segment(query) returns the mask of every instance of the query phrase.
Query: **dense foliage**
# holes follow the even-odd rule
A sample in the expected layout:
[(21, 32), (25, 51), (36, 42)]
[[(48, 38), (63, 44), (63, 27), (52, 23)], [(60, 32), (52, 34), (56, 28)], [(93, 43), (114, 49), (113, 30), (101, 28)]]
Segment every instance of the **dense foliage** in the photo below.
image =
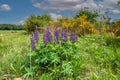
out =
[(96, 21), (96, 19), (99, 15), (100, 14), (96, 11), (91, 11), (87, 8), (83, 9), (78, 11), (80, 12), (77, 12), (75, 16), (73, 16), (75, 19), (81, 16), (86, 15), (87, 16), (86, 20), (87, 18), (87, 21), (94, 22)]
[(56, 22), (60, 24), (59, 25), (65, 28), (68, 28), (69, 31), (75, 30), (75, 31), (79, 36), (87, 34), (97, 34), (98, 33), (97, 29), (94, 28), (94, 24), (93, 24), (89, 21), (87, 21), (87, 16), (85, 15), (81, 15), (83, 16), (80, 16), (73, 20), (69, 18), (58, 18), (58, 22)]
[(48, 15), (44, 14), (40, 16), (31, 15), (30, 18), (29, 16), (25, 22), (24, 27), (24, 28), (26, 31), (31, 32), (35, 30), (36, 29), (36, 25), (39, 29), (41, 29), (46, 26), (48, 26), (48, 22), (51, 21), (51, 17)]
[(114, 31), (116, 36), (120, 36), (120, 19), (116, 21), (115, 24), (115, 31)]
[(0, 30), (23, 30), (23, 26), (21, 25), (9, 24), (0, 24)]

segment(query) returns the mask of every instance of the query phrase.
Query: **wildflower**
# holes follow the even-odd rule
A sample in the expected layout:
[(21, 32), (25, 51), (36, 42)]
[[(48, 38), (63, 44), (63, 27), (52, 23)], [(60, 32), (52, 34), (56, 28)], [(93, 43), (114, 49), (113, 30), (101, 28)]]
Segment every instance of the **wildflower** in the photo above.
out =
[(73, 44), (77, 41), (77, 34), (76, 36), (75, 31), (72, 31), (70, 35), (70, 40), (71, 40)]
[(34, 36), (35, 41), (38, 42), (39, 41), (39, 37), (38, 33), (39, 35), (38, 30), (36, 26), (36, 29), (33, 36)]
[(60, 39), (59, 46), (63, 45), (62, 44), (62, 34), (60, 33), (59, 37), (60, 35)]
[(33, 51), (36, 50), (36, 42), (34, 38), (33, 33), (30, 39), (31, 41), (31, 46)]
[(46, 44), (47, 46), (48, 42), (52, 43), (52, 37), (51, 33), (49, 29), (48, 28), (45, 32), (43, 38), (45, 46)]
[(46, 46), (47, 45), (49, 41), (48, 38), (44, 32), (43, 41), (44, 39), (44, 45)]
[(68, 31), (65, 27), (63, 30), (62, 28), (62, 36), (65, 42), (69, 41), (68, 40)]
[(57, 26), (54, 32), (55, 40), (56, 44), (57, 43), (59, 38), (59, 32)]

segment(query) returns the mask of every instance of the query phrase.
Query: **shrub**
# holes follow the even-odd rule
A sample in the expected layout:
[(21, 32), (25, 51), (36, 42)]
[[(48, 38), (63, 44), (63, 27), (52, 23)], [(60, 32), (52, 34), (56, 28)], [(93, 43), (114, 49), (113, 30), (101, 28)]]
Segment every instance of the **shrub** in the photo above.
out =
[[(35, 50), (31, 53), (32, 57), (32, 63), (31, 72), (33, 76), (34, 74), (34, 76), (39, 78), (39, 74), (40, 75), (44, 74), (42, 73), (49, 74), (52, 76), (52, 79), (58, 79), (62, 77), (67, 77), (65, 76), (69, 77), (73, 75), (73, 69), (74, 63), (71, 61), (76, 60), (75, 56), (77, 53), (78, 48), (76, 47), (75, 42), (77, 41), (77, 36), (75, 34), (71, 33), (72, 34), (71, 37), (72, 35), (71, 41), (69, 40), (68, 42), (68, 36), (67, 29), (63, 29), (61, 33), (59, 31), (60, 35), (58, 35), (57, 27), (55, 31), (54, 30), (55, 41), (53, 41), (51, 33), (49, 29), (46, 30), (43, 37), (43, 40), (40, 40), (39, 43), (35, 49), (32, 50)], [(75, 36), (76, 36), (76, 37), (72, 37)], [(57, 39), (59, 40), (56, 40)], [(72, 41), (73, 40), (75, 41)], [(58, 42), (55, 42), (56, 41)]]
[(116, 21), (115, 24), (115, 30), (114, 28), (115, 32), (114, 30), (115, 36), (120, 36), (120, 19)]
[(73, 20), (69, 18), (58, 18), (58, 21), (59, 25), (63, 27), (63, 28), (67, 28), (70, 33), (72, 30), (76, 30), (75, 31), (79, 36), (87, 34), (98, 34), (98, 30), (95, 29), (93, 24), (89, 21), (87, 21), (87, 16), (86, 15), (82, 15), (82, 16), (77, 17)]
[(39, 29), (39, 31), (40, 29), (42, 33), (43, 27), (47, 26), (49, 21), (51, 21), (51, 17), (49, 15), (45, 14), (44, 14), (40, 16), (31, 15), (29, 18), (27, 18), (26, 22), (25, 20), (24, 28), (25, 30), (30, 33), (34, 31), (35, 31), (36, 27), (36, 25)]
[(97, 34), (98, 32), (99, 31), (95, 29), (93, 24), (85, 19), (87, 19), (87, 16), (83, 15), (84, 16), (78, 17), (72, 22), (72, 23), (70, 27), (73, 31), (73, 29), (76, 30), (77, 34), (79, 35), (92, 34)]

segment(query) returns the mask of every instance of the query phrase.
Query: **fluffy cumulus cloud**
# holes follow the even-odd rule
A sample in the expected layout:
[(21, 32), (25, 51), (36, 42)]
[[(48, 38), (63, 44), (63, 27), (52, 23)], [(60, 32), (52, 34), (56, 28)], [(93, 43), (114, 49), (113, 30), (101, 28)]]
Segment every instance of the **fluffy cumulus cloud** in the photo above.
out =
[(62, 17), (62, 15), (53, 13), (49, 13), (49, 14), (54, 21), (57, 21), (57, 17), (58, 18)]
[(87, 7), (92, 10), (100, 10), (102, 14), (103, 13), (104, 13), (108, 12), (116, 14), (120, 13), (120, 7), (117, 3), (118, 0), (32, 0), (33, 2), (33, 6), (37, 8), (40, 8), (44, 10), (54, 10), (58, 11), (71, 10), (69, 11), (79, 10), (84, 8)]
[(0, 4), (0, 11), (7, 11), (11, 10), (11, 7), (7, 4)]

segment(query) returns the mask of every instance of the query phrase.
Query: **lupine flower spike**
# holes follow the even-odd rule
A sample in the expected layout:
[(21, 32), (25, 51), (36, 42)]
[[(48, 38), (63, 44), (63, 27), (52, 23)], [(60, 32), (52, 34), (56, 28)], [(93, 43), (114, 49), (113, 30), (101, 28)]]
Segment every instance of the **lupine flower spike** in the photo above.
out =
[(36, 29), (34, 33), (34, 38), (37, 43), (39, 40), (39, 36), (38, 29), (36, 26)]
[(36, 42), (34, 38), (33, 33), (32, 34), (32, 35), (30, 39), (31, 43), (31, 46), (33, 51), (36, 50)]
[(51, 33), (49, 29), (47, 29), (44, 34), (43, 38), (44, 42), (45, 47), (49, 42), (52, 43), (52, 37)]
[(56, 26), (54, 33), (54, 37), (55, 37), (54, 41), (55, 39), (55, 43), (58, 43), (59, 37), (59, 32), (57, 27)]
[(77, 41), (77, 34), (76, 36), (75, 31), (72, 31), (70, 35), (70, 39), (73, 44)]
[(62, 36), (65, 42), (69, 41), (68, 40), (68, 31), (65, 27), (63, 30), (62, 28)]

